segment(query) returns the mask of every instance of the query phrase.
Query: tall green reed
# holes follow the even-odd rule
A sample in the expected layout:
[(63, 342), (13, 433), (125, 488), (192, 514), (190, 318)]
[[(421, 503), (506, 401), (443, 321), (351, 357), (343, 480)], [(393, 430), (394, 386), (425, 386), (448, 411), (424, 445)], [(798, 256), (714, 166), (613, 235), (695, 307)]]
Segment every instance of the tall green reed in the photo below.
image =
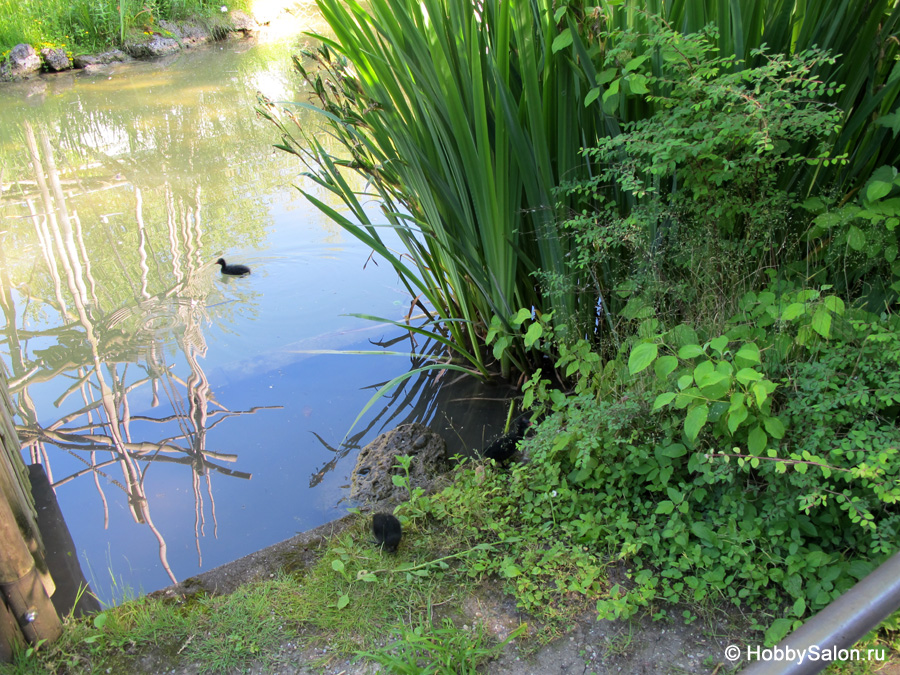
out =
[[(364, 7), (354, 1), (320, 0), (319, 7), (335, 34), (316, 56), (328, 76), (303, 74), (318, 93), (332, 133), (340, 140), (350, 159), (333, 157), (312, 137), (310, 151), (293, 137), (297, 132), (273, 104), (261, 111), (281, 127), (284, 148), (305, 158), (313, 180), (340, 197), (356, 221), (339, 214), (311, 195), (306, 195), (341, 224), (393, 263), (414, 295), (427, 299), (433, 333), (445, 333), (457, 351), (484, 375), (491, 361), (482, 343), (493, 318), (498, 317), (504, 331), (515, 335), (520, 329), (508, 321), (521, 307), (587, 322), (595, 303), (582, 304), (572, 291), (541, 288), (533, 274), (539, 270), (563, 270), (569, 245), (555, 230), (562, 209), (553, 192), (561, 177), (587, 176), (589, 166), (578, 149), (596, 139), (605, 117), (600, 108), (582, 105), (590, 84), (577, 64), (578, 51), (586, 48), (576, 30), (568, 44), (554, 43), (559, 33), (552, 3), (542, 0), (512, 3), (496, 0), (474, 3), (464, 0), (375, 0)], [(385, 225), (396, 229), (407, 250), (401, 255), (388, 251), (376, 227), (341, 173), (348, 169), (364, 175), (383, 206)], [(502, 374), (528, 369), (536, 356), (519, 344), (497, 355)]]

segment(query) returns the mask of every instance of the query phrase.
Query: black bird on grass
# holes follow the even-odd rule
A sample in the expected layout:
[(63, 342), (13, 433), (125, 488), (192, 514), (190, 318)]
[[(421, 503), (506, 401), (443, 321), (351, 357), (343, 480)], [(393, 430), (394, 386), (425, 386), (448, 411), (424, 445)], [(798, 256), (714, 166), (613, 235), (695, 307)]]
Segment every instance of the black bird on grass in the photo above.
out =
[(509, 460), (516, 451), (518, 442), (524, 438), (531, 426), (531, 421), (528, 414), (524, 414), (517, 418), (513, 423), (509, 432), (501, 436), (488, 445), (482, 452), (484, 459), (492, 459), (499, 464), (502, 464)]
[(221, 265), (221, 273), (225, 275), (234, 276), (244, 276), (249, 275), (251, 271), (250, 268), (244, 265), (236, 264), (228, 265), (223, 258), (219, 258), (215, 263)]
[(372, 527), (373, 532), (376, 541), (376, 545), (380, 546), (386, 551), (390, 553), (395, 553), (402, 537), (402, 529), (400, 521), (394, 516), (390, 514), (380, 513), (373, 514)]

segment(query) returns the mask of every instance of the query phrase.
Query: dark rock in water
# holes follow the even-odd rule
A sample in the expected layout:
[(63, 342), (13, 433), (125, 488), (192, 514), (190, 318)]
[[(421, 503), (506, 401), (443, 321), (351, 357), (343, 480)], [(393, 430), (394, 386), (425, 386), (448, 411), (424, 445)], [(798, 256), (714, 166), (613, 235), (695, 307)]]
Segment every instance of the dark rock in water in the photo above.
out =
[(42, 48), (40, 54), (48, 71), (55, 72), (71, 69), (72, 63), (64, 49), (56, 48)]
[(496, 462), (502, 464), (509, 460), (516, 451), (518, 442), (524, 438), (531, 426), (530, 416), (526, 414), (519, 417), (513, 422), (512, 427), (509, 433), (503, 435), (496, 439), (483, 450), (482, 454), (485, 459), (492, 459)]
[(223, 258), (219, 258), (215, 263), (220, 265), (222, 274), (233, 276), (245, 276), (250, 274), (251, 272), (250, 268), (246, 266), (238, 264), (227, 264)]
[(117, 49), (95, 55), (79, 55), (74, 57), (74, 66), (77, 68), (85, 68), (119, 62), (131, 61), (132, 57), (120, 50)]
[(7, 81), (15, 81), (30, 77), (37, 74), (41, 68), (41, 59), (30, 44), (17, 44), (9, 53), (6, 59), (0, 66), (0, 80)]
[(382, 546), (384, 551), (391, 553), (395, 553), (402, 537), (402, 529), (400, 521), (394, 516), (390, 514), (380, 513), (373, 514), (372, 526), (373, 532), (377, 546)]
[(393, 484), (392, 475), (404, 475), (403, 470), (395, 467), (398, 463), (396, 458), (402, 454), (414, 457), (410, 466), (410, 486), (427, 488), (447, 467), (445, 441), (426, 426), (418, 423), (400, 425), (393, 430), (379, 436), (361, 450), (358, 456), (356, 466), (351, 475), (351, 499), (365, 503), (396, 504), (408, 499), (409, 494), (405, 488)]
[(162, 20), (158, 22), (160, 27), (179, 42), (182, 48), (186, 49), (198, 46), (209, 42), (213, 39), (208, 29), (193, 21), (173, 22)]
[(154, 34), (148, 42), (139, 42), (129, 41), (124, 44), (124, 49), (127, 53), (136, 58), (155, 58), (168, 55), (180, 51), (181, 47), (176, 39)]

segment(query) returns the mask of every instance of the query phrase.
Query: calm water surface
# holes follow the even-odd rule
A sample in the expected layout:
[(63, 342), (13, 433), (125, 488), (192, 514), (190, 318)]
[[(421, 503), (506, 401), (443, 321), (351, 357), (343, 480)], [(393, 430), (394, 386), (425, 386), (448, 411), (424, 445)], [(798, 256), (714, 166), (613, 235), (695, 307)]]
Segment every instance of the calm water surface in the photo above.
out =
[[(484, 397), (471, 383), (435, 374), (414, 378), (370, 409), (347, 436), (354, 419), (380, 385), (415, 366), (408, 357), (322, 353), (381, 349), (389, 341), (398, 353), (430, 348), (393, 327), (346, 316), (352, 312), (402, 319), (410, 301), (393, 272), (306, 202), (293, 185), (313, 190), (296, 159), (272, 149), (275, 130), (253, 114), (257, 90), (276, 100), (307, 100), (288, 63), (295, 41), (272, 44), (235, 43), (182, 54), (165, 62), (128, 64), (95, 74), (71, 74), (0, 88), (0, 293), (5, 322), (0, 350), (8, 372), (27, 462), (45, 463), (91, 585), (105, 603), (117, 601), (127, 592), (148, 592), (224, 563), (344, 514), (346, 488), (358, 449), (380, 433), (406, 421), (422, 421), (443, 432), (453, 452), (476, 446), (484, 436), (484, 398), (497, 406), (487, 417), (496, 422), (504, 414), (507, 389), (493, 389)], [(222, 278), (213, 262), (221, 256), (254, 268), (249, 278)], [(305, 127), (314, 132), (319, 121), (301, 109)]]

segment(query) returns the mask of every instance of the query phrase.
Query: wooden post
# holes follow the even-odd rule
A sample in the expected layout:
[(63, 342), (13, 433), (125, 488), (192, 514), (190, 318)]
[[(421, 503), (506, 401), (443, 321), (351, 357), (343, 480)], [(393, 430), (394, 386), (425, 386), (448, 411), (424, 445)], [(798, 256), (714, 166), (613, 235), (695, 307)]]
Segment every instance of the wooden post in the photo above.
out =
[(33, 645), (42, 640), (52, 641), (58, 637), (62, 629), (60, 620), (50, 599), (55, 587), (46, 566), (26, 469), (21, 456), (20, 446), (12, 420), (12, 412), (5, 369), (0, 361), (0, 658), (9, 660), (14, 646), (22, 644), (23, 638)]
[(22, 634), (29, 643), (36, 644), (40, 640), (52, 641), (58, 637), (62, 629), (60, 620), (36, 569), (33, 558), (21, 534), (5, 495), (0, 500), (0, 574), (0, 593), (9, 612), (17, 623)]

